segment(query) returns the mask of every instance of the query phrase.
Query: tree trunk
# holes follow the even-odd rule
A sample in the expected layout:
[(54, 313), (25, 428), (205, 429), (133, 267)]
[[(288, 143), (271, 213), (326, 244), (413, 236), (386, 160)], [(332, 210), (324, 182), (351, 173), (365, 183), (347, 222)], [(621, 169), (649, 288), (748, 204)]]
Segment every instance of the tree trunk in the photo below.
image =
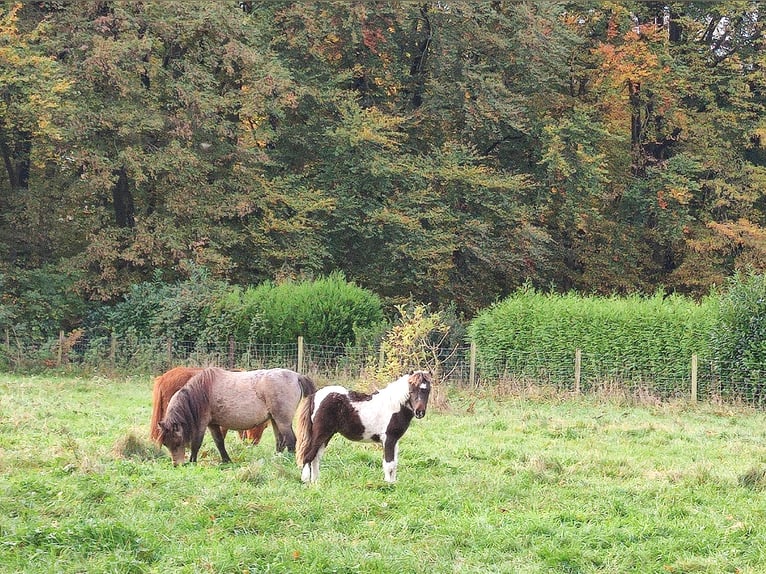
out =
[(422, 98), (425, 80), (425, 66), (433, 35), (432, 28), (428, 13), (428, 4), (423, 4), (420, 9), (421, 18), (416, 20), (414, 33), (418, 33), (421, 29), (421, 22), (423, 26), (422, 31), (424, 35), (417, 45), (414, 51), (410, 69), (410, 74), (413, 79), (412, 98), (412, 102), (413, 108), (418, 108), (422, 103)]
[(0, 137), (0, 152), (3, 157), (3, 161), (7, 172), (10, 189), (15, 191), (28, 189), (30, 172), (31, 136), (28, 132), (15, 132), (11, 143), (4, 137)]
[(633, 172), (637, 175), (643, 172), (643, 160), (641, 144), (643, 127), (642, 126), (642, 116), (640, 90), (640, 82), (627, 81), (631, 116), (631, 151), (633, 159)]
[(133, 198), (129, 188), (127, 173), (124, 166), (117, 171), (118, 178), (113, 188), (113, 204), (116, 224), (120, 227), (134, 227), (135, 221), (135, 215)]

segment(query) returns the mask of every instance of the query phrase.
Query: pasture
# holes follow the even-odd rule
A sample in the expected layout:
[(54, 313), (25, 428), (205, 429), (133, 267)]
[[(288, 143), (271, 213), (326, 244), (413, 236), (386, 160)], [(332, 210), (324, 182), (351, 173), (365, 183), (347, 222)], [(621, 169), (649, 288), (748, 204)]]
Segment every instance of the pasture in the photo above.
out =
[(400, 443), (398, 483), (384, 483), (379, 448), (334, 437), (322, 461), (320, 485), (304, 486), (292, 455), (275, 453), (273, 433), (268, 429), (257, 447), (244, 445), (233, 432), (225, 439), (234, 463), (223, 465), (208, 433), (195, 466), (173, 467), (167, 451), (157, 451), (148, 440), (152, 382), (150, 377), (116, 380), (49, 375), (19, 376), (0, 373), (0, 572), (180, 572), (433, 573), (494, 572), (525, 573), (766, 572), (766, 416), (760, 412), (724, 406), (636, 405), (616, 400), (536, 394), (509, 396), (487, 391), (477, 396), (446, 390), (447, 405), (430, 404), (426, 418), (414, 421)]

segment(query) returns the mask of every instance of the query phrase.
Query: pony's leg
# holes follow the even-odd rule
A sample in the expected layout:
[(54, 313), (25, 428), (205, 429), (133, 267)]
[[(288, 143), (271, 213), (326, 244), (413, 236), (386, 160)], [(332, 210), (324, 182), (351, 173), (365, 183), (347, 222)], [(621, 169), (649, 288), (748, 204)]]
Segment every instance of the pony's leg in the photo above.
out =
[(197, 432), (190, 442), (191, 453), (189, 463), (197, 463), (197, 455), (203, 441), (204, 433), (204, 427), (202, 432)]
[(308, 462), (304, 464), (301, 478), (304, 483), (316, 483), (319, 479), (319, 470), (320, 460), (325, 450), (326, 446), (327, 445), (323, 444), (317, 449), (317, 451), (313, 458)]
[(396, 475), (398, 460), (398, 440), (389, 437), (386, 440), (384, 447), (384, 457), (383, 464), (384, 478), (386, 482), (392, 483), (396, 482)]
[(278, 422), (272, 417), (271, 422), (276, 441), (276, 449), (278, 453), (286, 449), (290, 452), (295, 452), (296, 437), (289, 419)]
[(212, 424), (208, 426), (216, 446), (218, 449), (222, 459), (222, 462), (230, 464), (231, 460), (226, 450), (225, 445), (225, 436), (220, 427), (216, 424)]
[(289, 423), (282, 434), (283, 440), (283, 447), (287, 449), (288, 452), (294, 453), (296, 446), (296, 437), (291, 425)]
[(275, 446), (277, 452), (281, 452), (285, 447), (283, 438), (279, 428), (275, 421), (272, 417), (270, 420), (271, 425), (275, 438)]

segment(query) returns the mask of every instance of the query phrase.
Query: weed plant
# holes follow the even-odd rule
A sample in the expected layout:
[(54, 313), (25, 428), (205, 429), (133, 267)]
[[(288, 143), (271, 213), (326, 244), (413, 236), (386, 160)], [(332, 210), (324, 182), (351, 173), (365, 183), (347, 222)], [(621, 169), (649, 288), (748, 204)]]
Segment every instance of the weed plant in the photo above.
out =
[(400, 443), (399, 481), (393, 486), (383, 482), (380, 448), (335, 438), (328, 447), (318, 487), (302, 485), (292, 454), (276, 454), (270, 430), (256, 447), (242, 443), (233, 432), (226, 440), (234, 463), (223, 466), (209, 436), (205, 439), (198, 464), (173, 468), (168, 455), (147, 441), (152, 378), (117, 379), (0, 375), (0, 572), (128, 572), (465, 573), (470, 572), (547, 573), (758, 573), (766, 571), (765, 415), (760, 412), (717, 406), (691, 407), (683, 403), (637, 404), (613, 398), (576, 397), (540, 392), (505, 394), (497, 387), (469, 395), (448, 390), (447, 402), (413, 424)]

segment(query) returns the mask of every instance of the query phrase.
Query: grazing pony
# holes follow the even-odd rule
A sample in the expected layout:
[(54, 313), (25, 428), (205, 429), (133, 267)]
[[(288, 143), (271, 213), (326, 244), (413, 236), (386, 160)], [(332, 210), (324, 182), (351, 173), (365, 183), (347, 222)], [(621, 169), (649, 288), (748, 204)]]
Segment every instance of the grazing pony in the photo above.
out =
[(330, 386), (322, 388), (302, 403), (297, 420), (298, 435), (295, 460), (302, 469), (302, 482), (313, 483), (319, 479), (319, 463), (326, 447), (334, 434), (339, 433), (348, 439), (354, 441), (374, 442), (382, 445), (384, 450), (383, 467), (385, 481), (395, 483), (398, 457), (398, 442), (407, 429), (413, 417), (424, 418), (432, 383), (432, 375), (426, 371), (415, 371), (398, 379), (381, 390), (370, 395), (349, 390), (340, 386)]
[[(150, 437), (154, 442), (159, 442), (160, 432), (159, 422), (163, 419), (169, 402), (173, 395), (195, 375), (204, 369), (180, 366), (172, 369), (155, 378), (153, 389), (153, 402), (150, 426)], [(257, 445), (265, 428), (269, 425), (267, 421), (250, 429), (239, 431), (240, 438), (251, 440), (253, 444)], [(222, 434), (225, 438), (228, 429), (222, 428)]]
[(249, 429), (257, 425), (270, 421), (276, 437), (276, 449), (294, 451), (296, 440), (292, 427), (292, 421), (302, 397), (312, 394), (316, 389), (314, 383), (308, 377), (287, 369), (269, 369), (253, 371), (229, 371), (215, 367), (205, 369), (191, 378), (170, 400), (164, 417), (159, 423), (159, 442), (169, 449), (174, 465), (184, 462), (186, 444), (191, 448), (190, 462), (195, 462), (207, 427), (210, 431), (223, 462), (232, 462), (225, 448), (221, 427), (238, 430)]

